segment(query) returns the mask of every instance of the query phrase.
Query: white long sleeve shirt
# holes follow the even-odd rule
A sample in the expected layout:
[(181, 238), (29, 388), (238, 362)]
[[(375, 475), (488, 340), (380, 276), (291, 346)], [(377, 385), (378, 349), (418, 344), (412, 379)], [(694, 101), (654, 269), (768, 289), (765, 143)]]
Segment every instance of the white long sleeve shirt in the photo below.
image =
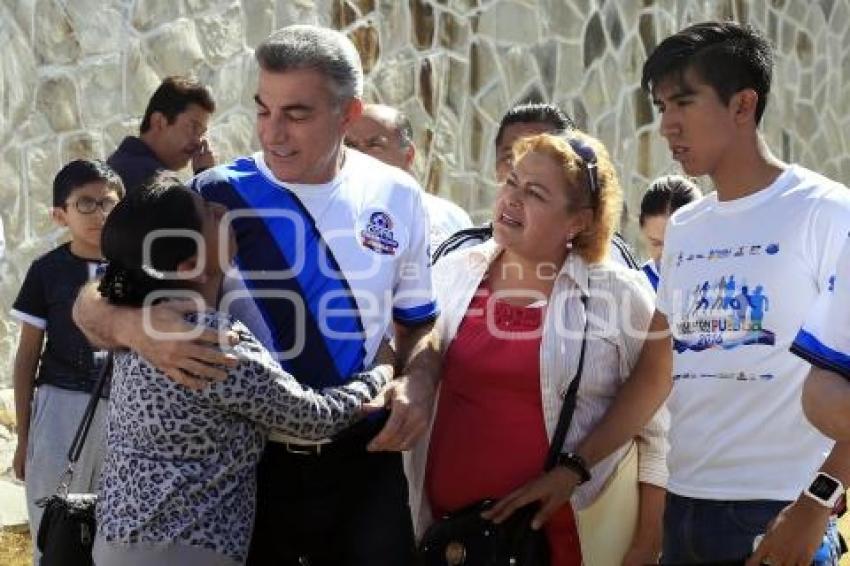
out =
[[(637, 362), (653, 311), (654, 295), (642, 272), (623, 268), (610, 262), (588, 265), (578, 254), (570, 254), (557, 276), (546, 309), (540, 354), (540, 384), (546, 429), (550, 440), (554, 433), (565, 394), (576, 372), (585, 322), (589, 319), (585, 362), (574, 415), (565, 442), (564, 451), (573, 450), (600, 421)], [(444, 353), (452, 340), (483, 277), (502, 249), (491, 240), (477, 246), (461, 250), (444, 258), (434, 266), (433, 277), (441, 313), (436, 324)], [(640, 481), (664, 487), (667, 479), (666, 457), (668, 446), (666, 438), (670, 417), (663, 406), (645, 426), (638, 437)], [(411, 504), (419, 535), (430, 521), (430, 511), (423, 488), (430, 433), (416, 448), (407, 461), (411, 487)], [(624, 445), (592, 468), (592, 480), (578, 487), (573, 494), (572, 505), (578, 510), (590, 505), (627, 451), (628, 445)], [(589, 294), (586, 313), (581, 303), (580, 294)]]

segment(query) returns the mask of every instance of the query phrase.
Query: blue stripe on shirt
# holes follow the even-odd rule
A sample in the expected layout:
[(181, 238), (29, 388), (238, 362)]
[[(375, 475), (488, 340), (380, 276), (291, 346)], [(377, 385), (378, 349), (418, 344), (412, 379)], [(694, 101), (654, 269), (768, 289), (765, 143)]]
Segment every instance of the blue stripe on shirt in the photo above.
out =
[(657, 292), (658, 286), (660, 280), (658, 276), (655, 272), (651, 265), (649, 263), (642, 265), (642, 270), (648, 279), (654, 290)]
[[(350, 375), (363, 369), (365, 357), (365, 335), (356, 302), (346, 279), (309, 213), (291, 192), (273, 184), (260, 174), (252, 159), (242, 158), (228, 165), (215, 168), (197, 178), (193, 186), (207, 199), (224, 204), (230, 210), (280, 210), (286, 216), (266, 218), (252, 215), (234, 219), (233, 224), (238, 246), (237, 262), (246, 285), (269, 330), (277, 352), (293, 352), (280, 363), (303, 384), (318, 388), (345, 383)], [(281, 297), (282, 292), (298, 295), (305, 309)], [(261, 296), (263, 292), (276, 294), (279, 298)], [(274, 279), (263, 278), (270, 273), (280, 274)], [(304, 232), (298, 237), (300, 231), (297, 222), (301, 222)], [(293, 351), (299, 344), (300, 337), (303, 348)], [(288, 275), (284, 272), (294, 268), (294, 273)], [(319, 269), (319, 262), (324, 262), (324, 269)]]
[(850, 356), (832, 349), (822, 343), (813, 335), (804, 329), (800, 329), (791, 347), (791, 351), (808, 362), (817, 367), (838, 373), (846, 378), (850, 379)]
[(431, 301), (423, 305), (409, 308), (393, 308), (393, 318), (402, 324), (409, 325), (423, 323), (435, 319), (438, 314), (437, 306), (435, 301)]

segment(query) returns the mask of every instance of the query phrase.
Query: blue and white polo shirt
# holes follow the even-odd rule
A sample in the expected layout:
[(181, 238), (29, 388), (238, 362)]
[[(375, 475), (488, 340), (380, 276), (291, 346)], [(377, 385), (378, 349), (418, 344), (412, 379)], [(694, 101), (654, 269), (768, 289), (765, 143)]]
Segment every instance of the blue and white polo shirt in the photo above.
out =
[(261, 152), (206, 171), (192, 181), (192, 187), (207, 199), (227, 206), (237, 242), (236, 268), (226, 278), (219, 307), (241, 320), (301, 383), (315, 388), (345, 384), (351, 374), (365, 369), (372, 361), (393, 320), (405, 325), (418, 325), (435, 319), (438, 313), (431, 281), (428, 244), (429, 224), (417, 182), (406, 173), (353, 150), (346, 149), (345, 161), (337, 177), (323, 185), (303, 185), (279, 182), (265, 164)]

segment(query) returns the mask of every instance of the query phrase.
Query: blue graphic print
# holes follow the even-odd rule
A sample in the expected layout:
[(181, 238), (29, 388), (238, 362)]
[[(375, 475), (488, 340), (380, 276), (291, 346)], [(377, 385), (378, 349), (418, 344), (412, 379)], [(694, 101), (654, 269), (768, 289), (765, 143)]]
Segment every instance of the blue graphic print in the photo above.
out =
[(744, 282), (739, 283), (734, 274), (721, 276), (715, 283), (707, 280), (699, 283), (694, 287), (682, 320), (676, 323), (676, 335), (674, 339), (674, 348), (678, 354), (688, 350), (699, 352), (714, 348), (731, 349), (748, 345), (775, 345), (775, 333), (764, 328), (765, 315), (770, 309), (770, 301), (764, 285), (758, 284), (752, 287)]

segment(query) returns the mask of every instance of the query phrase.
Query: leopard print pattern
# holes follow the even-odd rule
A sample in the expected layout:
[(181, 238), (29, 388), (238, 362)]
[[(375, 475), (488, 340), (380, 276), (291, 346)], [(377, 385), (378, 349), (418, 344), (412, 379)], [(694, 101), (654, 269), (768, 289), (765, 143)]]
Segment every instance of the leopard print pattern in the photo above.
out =
[(247, 553), (255, 510), (255, 472), (269, 429), (308, 440), (325, 439), (351, 425), (359, 417), (361, 404), (372, 399), (392, 376), (378, 370), (356, 374), (345, 385), (316, 391), (302, 386), (275, 361), (244, 325), (219, 312), (187, 316), (190, 322), (237, 333), (241, 340), (232, 350), (239, 360), (225, 381), (213, 383), (202, 391), (193, 391), (174, 382), (135, 352), (126, 351), (115, 354), (108, 418), (107, 445), (98, 509), (98, 535), (110, 542), (124, 544), (182, 544), (206, 548), (243, 562)]

